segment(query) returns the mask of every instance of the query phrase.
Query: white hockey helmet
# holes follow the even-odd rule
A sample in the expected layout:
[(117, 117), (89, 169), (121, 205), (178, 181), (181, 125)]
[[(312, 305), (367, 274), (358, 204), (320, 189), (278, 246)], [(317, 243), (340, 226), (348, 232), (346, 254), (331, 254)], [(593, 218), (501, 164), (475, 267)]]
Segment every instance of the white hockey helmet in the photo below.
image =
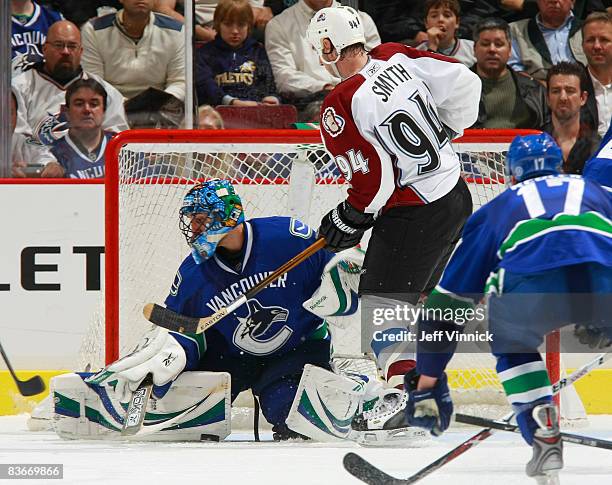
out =
[(310, 22), (307, 32), (307, 38), (309, 42), (315, 49), (324, 62), (330, 64), (335, 63), (337, 59), (330, 62), (325, 62), (323, 55), (330, 52), (323, 52), (324, 48), (323, 40), (327, 38), (330, 40), (339, 55), (343, 48), (355, 44), (360, 43), (365, 44), (365, 37), (363, 25), (358, 12), (350, 7), (344, 6), (324, 8), (315, 13)]

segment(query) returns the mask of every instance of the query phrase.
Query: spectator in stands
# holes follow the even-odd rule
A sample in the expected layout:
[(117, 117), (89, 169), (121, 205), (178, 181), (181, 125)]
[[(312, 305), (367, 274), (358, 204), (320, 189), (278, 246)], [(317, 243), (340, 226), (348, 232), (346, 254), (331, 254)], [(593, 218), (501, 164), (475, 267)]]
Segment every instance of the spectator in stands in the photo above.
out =
[(63, 16), (74, 23), (79, 27), (92, 18), (116, 11), (122, 8), (120, 0), (89, 0), (85, 1), (81, 0), (41, 0), (41, 3), (51, 4), (55, 8), (60, 11)]
[(511, 50), (510, 30), (507, 22), (499, 18), (492, 18), (481, 21), (476, 27), (474, 33), (474, 50), (477, 61), (472, 70), (478, 74), (482, 81), (482, 88), (478, 119), (473, 128), (523, 128), (540, 129), (547, 122), (548, 114), (545, 90), (540, 83), (532, 78), (515, 73), (507, 64)]
[(152, 11), (155, 0), (121, 0), (124, 8), (118, 12), (93, 19), (85, 24), (82, 29), (83, 41), (83, 66), (86, 70), (103, 78), (117, 88), (125, 98), (131, 98), (151, 87), (165, 91), (179, 100), (185, 100), (185, 75), (184, 36), (181, 23), (167, 16)]
[[(197, 40), (203, 42), (209, 42), (215, 39), (216, 32), (213, 26), (213, 20), (214, 12), (219, 0), (194, 0), (195, 6), (195, 26), (194, 33)], [(253, 10), (254, 24), (258, 29), (264, 29), (266, 25), (273, 15), (272, 9), (268, 6), (265, 6), (263, 0), (250, 0), (250, 4)], [(183, 0), (157, 0), (155, 8), (156, 11), (172, 17), (184, 23), (184, 16), (178, 10), (183, 8), (177, 8), (177, 2), (182, 7)]]
[[(106, 106), (107, 94), (103, 86), (93, 78), (78, 80), (71, 84), (66, 91), (65, 103), (69, 129), (66, 135), (49, 146), (38, 148), (33, 161), (45, 166), (40, 177), (62, 177), (80, 179), (104, 178), (104, 156), (107, 141), (113, 136), (113, 132), (104, 132), (102, 125)], [(23, 176), (22, 164), (15, 162), (13, 166), (13, 176)]]
[(538, 13), (535, 18), (519, 20), (510, 24), (512, 39), (512, 52), (509, 64), (514, 70), (526, 72), (538, 80), (545, 80), (547, 71), (552, 65), (562, 61), (587, 63), (582, 48), (582, 35), (580, 29), (580, 20), (576, 18), (572, 11), (574, 0), (537, 0)]
[(584, 68), (578, 64), (563, 61), (551, 67), (548, 71), (547, 80), (547, 99), (551, 114), (551, 122), (544, 127), (544, 131), (551, 134), (562, 150), (564, 162), (563, 167), (564, 172), (568, 173), (581, 174), (585, 163), (596, 150), (601, 139), (597, 134), (597, 126), (589, 125), (581, 116), (581, 108), (586, 102), (588, 95), (586, 91), (586, 74)]
[(59, 21), (52, 25), (48, 32), (46, 41), (43, 47), (44, 62), (36, 63), (24, 72), (13, 78), (13, 90), (17, 99), (18, 117), (16, 132), (29, 136), (33, 141), (43, 144), (50, 144), (63, 135), (66, 128), (66, 122), (61, 108), (64, 103), (66, 89), (77, 80), (92, 77), (102, 84), (108, 95), (108, 103), (103, 123), (103, 128), (115, 131), (121, 131), (128, 128), (123, 105), (123, 98), (117, 90), (100, 78), (83, 70), (80, 65), (82, 49), (79, 29), (70, 21)]
[(276, 95), (273, 75), (264, 46), (251, 36), (254, 19), (248, 0), (220, 0), (214, 14), (214, 27), (217, 32), (216, 39), (197, 50), (196, 57), (196, 88), (199, 104), (249, 106), (255, 106), (259, 103), (278, 105), (280, 100)]
[(582, 27), (583, 42), (582, 47), (588, 62), (587, 67), (586, 88), (588, 95), (587, 102), (583, 110), (597, 128), (598, 134), (604, 136), (610, 124), (612, 113), (612, 15), (606, 12), (594, 12), (587, 17)]
[(223, 129), (224, 125), (223, 120), (219, 112), (209, 105), (203, 105), (198, 108), (198, 128), (210, 130)]
[(455, 58), (470, 68), (476, 61), (474, 54), (474, 45), (472, 40), (460, 39), (457, 36), (457, 31), (460, 21), (460, 6), (458, 0), (427, 0), (425, 4), (425, 26), (428, 38), (416, 47), (420, 50), (427, 50), (449, 56)]
[[(298, 3), (288, 8), (269, 22), (266, 28), (265, 37), (265, 45), (275, 78), (277, 90), (286, 102), (296, 105), (299, 120), (303, 111), (308, 109), (308, 104), (315, 103), (320, 106), (324, 97), (330, 92), (340, 79), (334, 77), (321, 65), (316, 51), (311, 47), (306, 38), (306, 33), (309, 23), (315, 12), (327, 7), (341, 5), (336, 0), (299, 0)], [(366, 39), (366, 49), (371, 49), (380, 43), (380, 37), (374, 23), (368, 14), (361, 11), (360, 15), (363, 23)]]
[(57, 12), (39, 4), (31, 0), (11, 0), (11, 20), (12, 32), (11, 36), (12, 58), (15, 58), (19, 54), (26, 54), (28, 50), (34, 48), (39, 54), (46, 39), (49, 27), (54, 23), (62, 19), (61, 15)]

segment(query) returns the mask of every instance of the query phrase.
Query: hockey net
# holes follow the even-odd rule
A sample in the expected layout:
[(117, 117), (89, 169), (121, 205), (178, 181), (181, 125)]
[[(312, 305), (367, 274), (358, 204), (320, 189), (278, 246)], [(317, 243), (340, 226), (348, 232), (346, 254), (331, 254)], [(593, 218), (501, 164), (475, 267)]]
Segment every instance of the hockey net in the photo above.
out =
[[(111, 141), (106, 156), (106, 242), (104, 300), (90, 327), (79, 356), (79, 368), (98, 368), (131, 351), (150, 325), (142, 315), (143, 304), (150, 302), (164, 303), (178, 266), (189, 251), (178, 227), (178, 212), (183, 196), (194, 183), (215, 177), (232, 179), (243, 202), (247, 218), (280, 215), (295, 217), (316, 228), (322, 216), (346, 196), (347, 186), (334, 165), (334, 161), (323, 149), (318, 131), (185, 131), (142, 130), (123, 132)], [(505, 189), (504, 160), (509, 143), (518, 132), (509, 130), (472, 130), (452, 144), (460, 158), (464, 177), (470, 188), (475, 208), (480, 207)], [(494, 369), (494, 359), (487, 354), (456, 355), (452, 362), (449, 374), (456, 402), (480, 408), (478, 414), (496, 416), (502, 413), (497, 408), (507, 405)], [(340, 368), (349, 368), (370, 374), (376, 374), (375, 364), (360, 352), (360, 324), (358, 316), (348, 326), (334, 335), (335, 361)], [(551, 362), (558, 362), (558, 354), (553, 354)]]

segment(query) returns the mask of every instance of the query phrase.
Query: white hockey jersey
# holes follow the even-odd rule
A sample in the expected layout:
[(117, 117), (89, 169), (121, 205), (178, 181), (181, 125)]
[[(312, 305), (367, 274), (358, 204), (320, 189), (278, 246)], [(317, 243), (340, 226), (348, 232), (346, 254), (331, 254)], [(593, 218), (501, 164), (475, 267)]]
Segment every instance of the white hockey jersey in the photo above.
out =
[(99, 77), (88, 73), (82, 72), (66, 84), (60, 85), (42, 70), (42, 63), (12, 78), (12, 87), (17, 99), (18, 111), (18, 118), (15, 132), (23, 134), (44, 145), (49, 145), (64, 135), (68, 127), (61, 108), (65, 103), (65, 92), (70, 84), (81, 78), (93, 78), (103, 85), (107, 93), (107, 106), (103, 124), (105, 130), (117, 132), (129, 129), (123, 105), (123, 96), (111, 85)]
[(460, 176), (460, 163), (449, 138), (448, 128), (459, 135), (476, 121), (481, 91), (481, 82), (478, 76), (461, 63), (447, 57), (411, 48), (401, 44), (385, 43), (370, 51), (370, 59), (360, 72), (340, 83), (325, 99), (321, 114), (321, 132), (327, 150), (332, 154), (339, 169), (351, 185), (348, 191), (348, 202), (358, 210), (373, 213), (395, 206), (428, 204), (444, 196), (455, 186)]

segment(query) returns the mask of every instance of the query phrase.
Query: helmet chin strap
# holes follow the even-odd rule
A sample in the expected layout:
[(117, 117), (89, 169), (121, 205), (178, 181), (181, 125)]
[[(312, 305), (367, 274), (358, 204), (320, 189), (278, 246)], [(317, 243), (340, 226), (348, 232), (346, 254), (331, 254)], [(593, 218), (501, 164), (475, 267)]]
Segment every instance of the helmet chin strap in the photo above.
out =
[(337, 66), (337, 63), (340, 58), (339, 56), (335, 61), (325, 61), (325, 60), (321, 58), (321, 62), (330, 68), (333, 76), (338, 78), (340, 79), (344, 79), (344, 78), (340, 73)]

